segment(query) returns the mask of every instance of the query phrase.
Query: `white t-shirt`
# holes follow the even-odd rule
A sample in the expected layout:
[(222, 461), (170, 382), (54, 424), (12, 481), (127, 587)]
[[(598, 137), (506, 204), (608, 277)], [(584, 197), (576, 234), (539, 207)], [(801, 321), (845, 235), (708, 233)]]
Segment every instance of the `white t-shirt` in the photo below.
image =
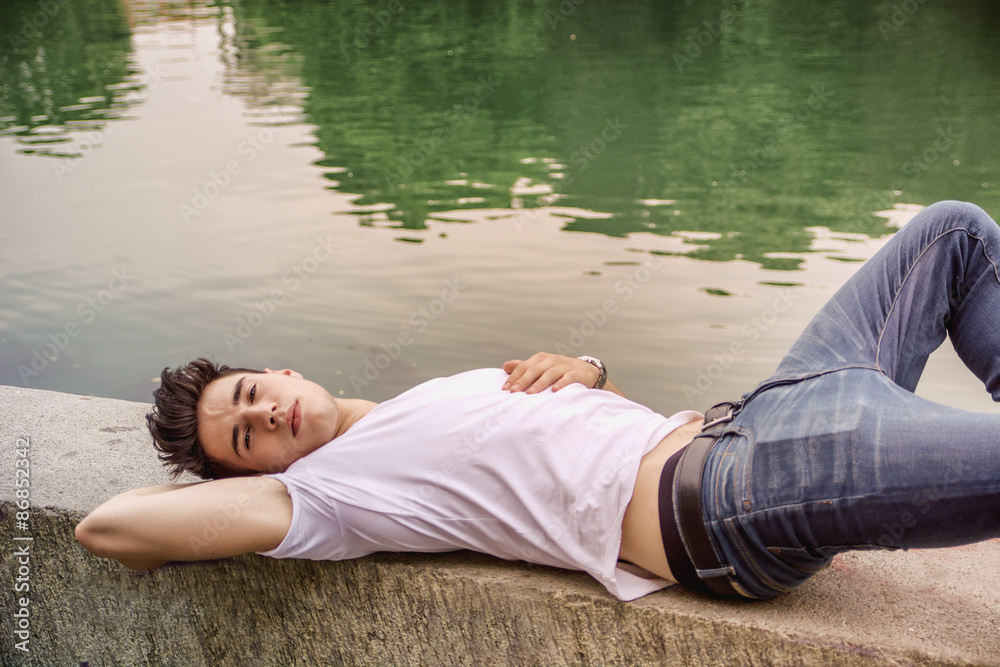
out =
[(618, 599), (631, 600), (667, 586), (669, 582), (630, 566), (628, 572), (617, 564), (624, 513), (631, 498), (641, 457), (679, 426), (702, 415), (689, 410), (667, 418), (608, 391), (591, 390), (579, 384), (531, 395), (501, 390), (507, 375), (500, 369), (481, 369), (427, 382), (375, 407), (341, 436), (290, 465), (286, 472), (270, 475), (285, 484), (294, 507), (289, 531), (276, 549), (259, 553), (271, 557), (342, 561), (381, 551), (439, 552), (468, 549), (510, 559), (584, 571), (596, 578)]

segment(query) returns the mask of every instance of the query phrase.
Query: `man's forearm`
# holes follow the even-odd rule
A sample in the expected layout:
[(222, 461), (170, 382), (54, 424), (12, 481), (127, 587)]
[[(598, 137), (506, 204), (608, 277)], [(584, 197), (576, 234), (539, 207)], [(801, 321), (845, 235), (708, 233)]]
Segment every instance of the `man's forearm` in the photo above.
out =
[(78, 541), (95, 556), (112, 558), (133, 570), (148, 570), (175, 560), (207, 560), (274, 548), (282, 540), (291, 520), (291, 503), (282, 484), (270, 478), (246, 477), (185, 485), (169, 485), (139, 489), (116, 496), (97, 508), (78, 525), (75, 532)]

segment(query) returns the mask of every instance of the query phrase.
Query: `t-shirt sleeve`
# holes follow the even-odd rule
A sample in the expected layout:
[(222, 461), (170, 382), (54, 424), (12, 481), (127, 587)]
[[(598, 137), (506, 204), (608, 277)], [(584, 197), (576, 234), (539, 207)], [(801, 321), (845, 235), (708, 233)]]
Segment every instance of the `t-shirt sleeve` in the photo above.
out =
[(343, 560), (345, 556), (344, 543), (335, 505), (312, 491), (307, 483), (303, 484), (291, 474), (286, 472), (268, 475), (276, 479), (284, 484), (292, 502), (292, 519), (287, 533), (279, 545), (271, 550), (255, 552), (261, 555), (273, 558), (293, 558), (317, 560)]

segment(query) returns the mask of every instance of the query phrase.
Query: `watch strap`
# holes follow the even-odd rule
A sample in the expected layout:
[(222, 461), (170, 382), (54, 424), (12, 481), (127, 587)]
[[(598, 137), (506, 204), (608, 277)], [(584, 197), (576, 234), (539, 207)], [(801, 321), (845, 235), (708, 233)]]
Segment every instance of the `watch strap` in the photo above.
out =
[(591, 356), (585, 355), (578, 357), (578, 358), (596, 367), (600, 372), (599, 378), (593, 388), (596, 389), (603, 389), (606, 383), (608, 375), (606, 366), (601, 360)]

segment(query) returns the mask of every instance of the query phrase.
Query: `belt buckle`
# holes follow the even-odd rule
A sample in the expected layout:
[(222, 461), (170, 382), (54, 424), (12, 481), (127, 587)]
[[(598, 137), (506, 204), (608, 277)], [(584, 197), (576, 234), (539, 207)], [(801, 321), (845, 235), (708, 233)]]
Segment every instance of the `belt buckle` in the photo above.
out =
[[(704, 432), (715, 426), (726, 423), (733, 420), (737, 413), (742, 406), (738, 403), (728, 402), (723, 402), (713, 406), (706, 411), (705, 416), (705, 420), (701, 430)], [(725, 413), (720, 416), (718, 413), (720, 408), (725, 408)]]

